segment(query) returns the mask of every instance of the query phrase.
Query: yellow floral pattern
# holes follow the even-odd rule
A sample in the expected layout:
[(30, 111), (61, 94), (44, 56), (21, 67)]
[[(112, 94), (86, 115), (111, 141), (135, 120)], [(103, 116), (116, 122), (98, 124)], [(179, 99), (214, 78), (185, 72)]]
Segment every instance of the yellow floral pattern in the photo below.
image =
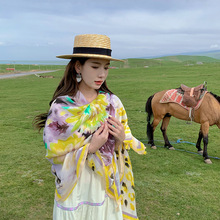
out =
[(50, 159), (54, 157), (66, 155), (68, 153), (74, 150), (76, 150), (81, 147), (83, 143), (85, 138), (84, 137), (80, 137), (80, 138), (75, 134), (74, 134), (67, 139), (65, 140), (58, 140), (58, 142), (56, 143), (52, 143), (51, 142), (50, 147), (47, 152), (46, 158)]
[(94, 100), (90, 104), (86, 105), (76, 108), (72, 107), (67, 109), (71, 114), (71, 116), (66, 119), (66, 122), (69, 123), (74, 124), (72, 131), (73, 131), (77, 130), (81, 125), (82, 130), (86, 131), (89, 130), (95, 131), (99, 125), (101, 124), (96, 122), (103, 122), (106, 117), (108, 116), (106, 111), (106, 107), (108, 104), (106, 101), (106, 96), (103, 94), (99, 94), (99, 98)]

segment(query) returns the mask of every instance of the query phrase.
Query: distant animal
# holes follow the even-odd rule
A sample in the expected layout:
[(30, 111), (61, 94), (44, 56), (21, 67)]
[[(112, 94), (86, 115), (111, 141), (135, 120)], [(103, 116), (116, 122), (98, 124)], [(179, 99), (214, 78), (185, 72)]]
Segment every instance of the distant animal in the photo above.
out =
[[(158, 124), (162, 120), (161, 130), (162, 132), (165, 144), (164, 146), (170, 149), (175, 149), (170, 143), (167, 136), (167, 129), (171, 116), (179, 119), (188, 121), (191, 120), (197, 123), (201, 124), (198, 139), (196, 145), (199, 153), (204, 155), (204, 162), (210, 164), (212, 163), (208, 156), (207, 150), (209, 126), (217, 125), (220, 130), (220, 97), (210, 92), (205, 91), (203, 84), (194, 88), (190, 88), (181, 84), (181, 87), (176, 89), (160, 91), (149, 97), (146, 103), (146, 112), (148, 113), (147, 120), (147, 134), (149, 143), (151, 147), (156, 149), (154, 142), (154, 132)], [(203, 138), (204, 147), (202, 152), (201, 146), (201, 142)], [(150, 122), (153, 115), (153, 119), (152, 123)], [(184, 105), (188, 102), (188, 106)]]

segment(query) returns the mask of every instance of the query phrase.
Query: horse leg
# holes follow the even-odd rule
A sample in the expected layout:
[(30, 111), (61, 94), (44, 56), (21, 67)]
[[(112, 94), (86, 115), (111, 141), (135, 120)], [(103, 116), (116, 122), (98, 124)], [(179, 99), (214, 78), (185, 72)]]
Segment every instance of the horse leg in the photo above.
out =
[(162, 123), (161, 128), (160, 128), (163, 135), (164, 140), (165, 144), (164, 147), (167, 147), (171, 150), (175, 150), (175, 149), (170, 143), (168, 139), (168, 137), (166, 133), (167, 129), (171, 116), (170, 114), (166, 114), (164, 118), (163, 119)]
[(198, 153), (202, 155), (203, 153), (201, 146), (201, 141), (203, 137), (203, 135), (201, 129), (200, 127), (200, 129), (198, 139), (196, 145), (197, 150), (198, 148)]
[(154, 146), (156, 150), (156, 146), (154, 145), (153, 132), (154, 132), (153, 129), (152, 123), (148, 122), (147, 127), (147, 132), (148, 140), (148, 144), (150, 144), (152, 148)]
[(156, 147), (154, 143), (154, 134), (153, 134), (155, 130), (161, 119), (154, 118), (153, 122), (150, 124), (149, 122), (147, 126), (147, 131), (148, 141), (149, 139), (148, 144), (150, 144), (152, 149), (156, 149)]
[(213, 162), (209, 159), (207, 151), (208, 140), (209, 124), (207, 121), (206, 123), (202, 124), (201, 125), (201, 129), (203, 136), (204, 151), (203, 152), (204, 162), (208, 164), (210, 164)]

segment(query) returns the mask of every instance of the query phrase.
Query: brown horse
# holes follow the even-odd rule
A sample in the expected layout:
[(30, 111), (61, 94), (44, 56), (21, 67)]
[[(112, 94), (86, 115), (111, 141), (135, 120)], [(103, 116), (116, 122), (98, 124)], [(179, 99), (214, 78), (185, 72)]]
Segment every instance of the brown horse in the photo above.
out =
[[(168, 90), (164, 90), (157, 93), (149, 97), (146, 104), (146, 112), (148, 113), (147, 122), (148, 120), (147, 130), (147, 134), (149, 142), (152, 148), (156, 149), (154, 142), (153, 133), (161, 120), (162, 122), (161, 129), (165, 143), (165, 147), (167, 147), (170, 149), (174, 149), (170, 143), (167, 136), (166, 132), (171, 116), (173, 116), (179, 119), (188, 121), (190, 120), (189, 115), (189, 111), (178, 104), (170, 102), (171, 103), (160, 103), (160, 101), (163, 96)], [(196, 149), (197, 147), (199, 153), (203, 155), (205, 163), (212, 163), (208, 156), (207, 150), (209, 126), (216, 125), (220, 128), (220, 97), (210, 92), (207, 92), (203, 99), (202, 103), (198, 109), (194, 111), (194, 115), (193, 120), (197, 123), (201, 124), (198, 139), (196, 145)], [(200, 145), (203, 138), (204, 147), (203, 152)], [(153, 113), (154, 118), (151, 124), (150, 120)]]

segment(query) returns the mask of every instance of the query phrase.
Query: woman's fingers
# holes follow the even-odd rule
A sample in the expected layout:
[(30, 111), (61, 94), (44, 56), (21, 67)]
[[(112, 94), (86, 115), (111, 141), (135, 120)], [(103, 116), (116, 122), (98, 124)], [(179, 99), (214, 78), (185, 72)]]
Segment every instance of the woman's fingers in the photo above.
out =
[(125, 134), (124, 127), (120, 121), (113, 117), (111, 117), (107, 119), (108, 123), (109, 133), (115, 137), (115, 139), (121, 142), (124, 141), (125, 137)]
[(106, 120), (103, 124), (102, 122), (101, 125), (99, 129), (95, 132), (91, 140), (90, 145), (90, 149), (89, 149), (91, 153), (94, 153), (95, 152), (106, 143), (107, 139), (108, 139), (109, 131)]
[(103, 132), (104, 128), (104, 124), (102, 122), (101, 125), (97, 130), (95, 133), (98, 135), (99, 135)]
[(103, 130), (102, 132), (103, 136), (107, 136), (108, 134), (108, 128), (107, 121), (105, 119)]
[(101, 122), (101, 126), (100, 127), (95, 133), (95, 135), (99, 136), (105, 139), (107, 138), (109, 133), (115, 137), (117, 139), (123, 139), (124, 135), (124, 127), (120, 121), (115, 118), (116, 117), (111, 116), (111, 118), (106, 118), (104, 122)]
[(113, 121), (116, 123), (120, 123), (120, 121), (114, 117), (110, 115), (109, 116), (108, 120)]
[(119, 128), (119, 126), (107, 123), (109, 124), (107, 125), (110, 132), (111, 131), (116, 132)]
[(110, 128), (109, 125), (113, 126), (112, 127), (112, 128), (116, 128), (122, 124), (115, 118), (113, 117), (107, 119), (108, 122), (108, 127)]
[(108, 127), (106, 119), (104, 122), (101, 122), (101, 126), (99, 128), (95, 133), (96, 136), (99, 136), (104, 138), (108, 137)]

